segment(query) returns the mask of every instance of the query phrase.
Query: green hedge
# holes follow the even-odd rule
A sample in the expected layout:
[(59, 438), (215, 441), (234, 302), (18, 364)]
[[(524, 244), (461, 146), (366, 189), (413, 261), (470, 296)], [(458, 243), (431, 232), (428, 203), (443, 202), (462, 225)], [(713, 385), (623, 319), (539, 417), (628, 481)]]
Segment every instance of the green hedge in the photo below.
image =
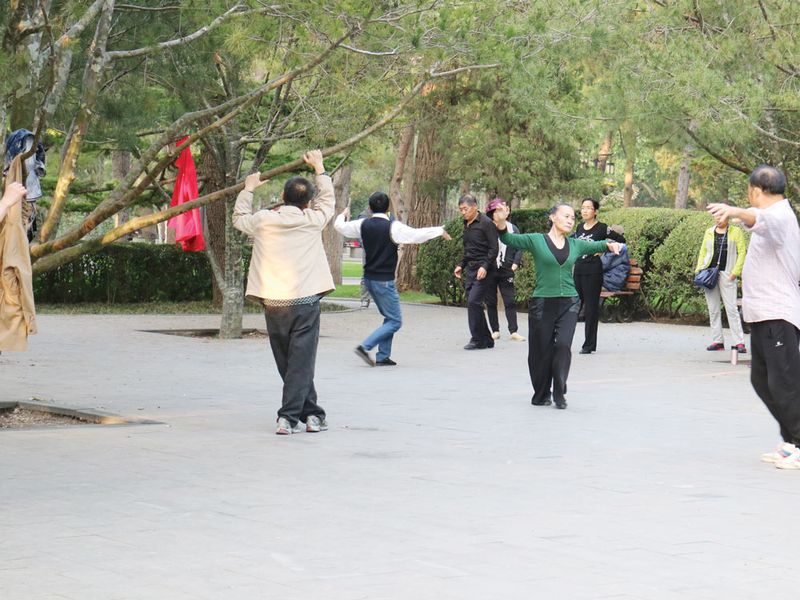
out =
[[(452, 241), (447, 242), (441, 238), (437, 238), (421, 246), (417, 256), (416, 273), (425, 292), (438, 296), (443, 303), (448, 304), (460, 305), (464, 303), (464, 294), (463, 283), (453, 276), (453, 269), (460, 261), (463, 255), (463, 219), (458, 217), (446, 223), (445, 228), (452, 237)], [(547, 209), (521, 209), (514, 210), (509, 220), (524, 233), (541, 232), (548, 231)], [(516, 296), (518, 301), (524, 304), (531, 295), (535, 284), (535, 270), (530, 256), (525, 252), (521, 269), (517, 271), (516, 284)]]
[(34, 294), (37, 302), (50, 303), (79, 303), (88, 302), (111, 303), (130, 303), (164, 301), (178, 302), (183, 301), (209, 300), (212, 294), (211, 273), (205, 253), (186, 253), (170, 245), (153, 245), (142, 243), (113, 244), (95, 253), (86, 254), (69, 263), (34, 277)]
[(714, 223), (711, 217), (708, 213), (692, 213), (672, 230), (662, 245), (657, 248), (652, 256), (651, 267), (648, 274), (647, 297), (648, 304), (655, 313), (670, 316), (676, 316), (680, 314), (697, 314), (707, 310), (703, 291), (692, 284), (698, 254), (704, 231)]
[(599, 216), (600, 220), (610, 225), (620, 224), (624, 226), (626, 240), (629, 245), (629, 252), (632, 258), (635, 258), (646, 273), (650, 271), (653, 253), (664, 241), (667, 237), (682, 221), (696, 212), (687, 210), (656, 208), (630, 208), (611, 210), (607, 212), (602, 212)]

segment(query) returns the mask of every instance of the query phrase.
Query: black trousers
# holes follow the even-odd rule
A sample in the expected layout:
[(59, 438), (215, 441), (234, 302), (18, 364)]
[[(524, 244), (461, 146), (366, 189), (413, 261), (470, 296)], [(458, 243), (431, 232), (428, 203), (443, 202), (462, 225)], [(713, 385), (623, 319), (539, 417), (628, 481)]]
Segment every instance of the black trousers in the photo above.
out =
[(772, 320), (751, 324), (751, 345), (752, 355), (751, 382), (755, 391), (779, 425), (781, 437), (786, 442), (800, 445), (800, 348), (800, 333), (794, 325), (782, 320)]
[(320, 314), (320, 306), (318, 301), (312, 304), (284, 307), (265, 307), (265, 315), (270, 344), (278, 371), (283, 381), (282, 404), (277, 416), (286, 418), (292, 426), (312, 415), (324, 418), (326, 413), (317, 403), (317, 395), (314, 385), (315, 362), (319, 338)]
[(557, 402), (563, 402), (571, 361), (571, 345), (573, 340), (580, 304), (578, 297), (565, 298), (534, 298), (530, 301), (529, 316), (529, 342), (528, 365), (534, 394), (531, 402), (540, 403), (552, 397)]
[(602, 272), (597, 273), (575, 274), (574, 279), (575, 286), (584, 309), (585, 325), (584, 323), (585, 335), (585, 339), (582, 348), (588, 351), (595, 351), (597, 344), (597, 332), (599, 319), (600, 301), (600, 296), (603, 278)]
[(486, 291), (493, 277), (494, 269), (489, 270), (485, 278), (477, 281), (477, 267), (464, 269), (465, 285), (465, 293), (467, 304), (468, 320), (471, 337), (470, 341), (482, 346), (493, 346), (494, 342), (488, 327), (483, 307), (486, 295)]
[(502, 296), (509, 333), (513, 333), (518, 330), (514, 280), (514, 272), (510, 269), (500, 268), (487, 275), (488, 282), (487, 293), (485, 301), (487, 314), (491, 331), (500, 331), (500, 329), (497, 306), (497, 294), (498, 290)]

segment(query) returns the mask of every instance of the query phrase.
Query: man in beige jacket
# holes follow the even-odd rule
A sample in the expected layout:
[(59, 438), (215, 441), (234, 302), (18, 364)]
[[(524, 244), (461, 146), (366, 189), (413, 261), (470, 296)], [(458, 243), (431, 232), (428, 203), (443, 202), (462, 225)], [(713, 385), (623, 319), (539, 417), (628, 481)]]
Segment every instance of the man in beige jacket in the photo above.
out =
[(334, 214), (335, 199), (331, 178), (325, 171), (321, 151), (313, 150), (303, 154), (303, 160), (316, 171), (315, 185), (303, 177), (293, 177), (286, 182), (282, 195), (283, 205), (275, 210), (252, 211), (253, 191), (263, 184), (258, 173), (247, 176), (243, 191), (238, 194), (233, 213), (233, 226), (254, 239), (253, 250), (245, 296), (261, 303), (264, 307), (271, 349), (283, 384), (282, 405), (278, 412), (276, 434), (285, 435), (301, 431), (300, 421), (305, 422), (308, 433), (327, 430), (325, 411), (317, 403), (317, 394), (313, 382), (320, 323), (320, 298), (335, 289), (322, 242), (322, 232)]

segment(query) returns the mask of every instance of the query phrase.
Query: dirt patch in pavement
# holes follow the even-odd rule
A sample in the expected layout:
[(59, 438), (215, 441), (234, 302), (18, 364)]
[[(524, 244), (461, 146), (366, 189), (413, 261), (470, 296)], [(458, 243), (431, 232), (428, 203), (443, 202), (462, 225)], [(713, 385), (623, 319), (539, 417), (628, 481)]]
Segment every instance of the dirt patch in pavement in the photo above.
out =
[(0, 412), (0, 429), (16, 429), (34, 427), (52, 427), (76, 425), (86, 425), (88, 422), (75, 417), (52, 413), (26, 409), (18, 406), (12, 409)]

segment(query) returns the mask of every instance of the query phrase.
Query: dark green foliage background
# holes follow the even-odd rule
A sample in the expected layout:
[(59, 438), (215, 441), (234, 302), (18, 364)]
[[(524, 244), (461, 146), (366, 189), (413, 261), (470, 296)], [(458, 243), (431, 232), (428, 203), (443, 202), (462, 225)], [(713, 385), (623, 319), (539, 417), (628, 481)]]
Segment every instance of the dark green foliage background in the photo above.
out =
[[(459, 216), (446, 224), (445, 228), (452, 237), (452, 241), (446, 241), (441, 238), (437, 238), (421, 246), (417, 258), (417, 275), (425, 292), (438, 296), (443, 303), (459, 305), (464, 303), (463, 283), (454, 277), (453, 270), (463, 257), (463, 220)], [(521, 209), (514, 211), (509, 220), (524, 233), (545, 232), (548, 226), (547, 209)], [(532, 262), (529, 256), (523, 254), (523, 264), (516, 277), (516, 294), (518, 302), (525, 303), (532, 293), (535, 283), (535, 274)]]

